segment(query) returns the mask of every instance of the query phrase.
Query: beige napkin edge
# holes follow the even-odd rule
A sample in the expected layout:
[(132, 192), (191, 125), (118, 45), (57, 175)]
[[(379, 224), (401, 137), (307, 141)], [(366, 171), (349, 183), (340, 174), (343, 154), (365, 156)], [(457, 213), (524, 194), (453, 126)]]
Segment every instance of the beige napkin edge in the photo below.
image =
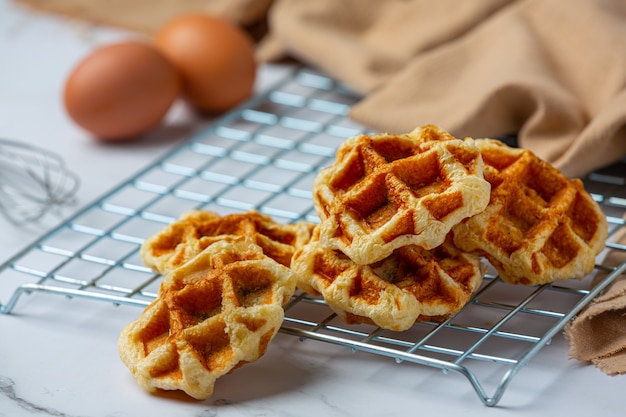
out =
[(598, 358), (591, 360), (591, 363), (606, 374), (610, 376), (614, 376), (626, 374), (626, 367), (623, 366), (626, 362), (626, 349), (621, 350), (612, 355), (606, 357)]
[[(626, 314), (626, 297), (622, 297), (608, 302), (592, 302), (584, 312), (566, 326), (565, 331), (566, 338), (570, 343), (570, 356), (583, 361), (590, 361), (612, 355), (626, 348), (626, 327), (624, 321)], [(597, 330), (601, 328), (602, 332)]]

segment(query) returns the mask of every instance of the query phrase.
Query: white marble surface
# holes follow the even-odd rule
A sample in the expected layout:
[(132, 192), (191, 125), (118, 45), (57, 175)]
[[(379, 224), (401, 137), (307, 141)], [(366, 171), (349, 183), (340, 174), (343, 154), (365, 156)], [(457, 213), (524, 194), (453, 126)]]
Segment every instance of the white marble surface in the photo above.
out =
[[(103, 303), (45, 295), (32, 295), (21, 300), (11, 315), (0, 315), (0, 416), (121, 416), (168, 415), (204, 417), (217, 416), (271, 416), (462, 415), (468, 416), (515, 415), (614, 416), (623, 414), (626, 377), (608, 377), (594, 368), (568, 358), (567, 345), (560, 335), (534, 358), (515, 378), (496, 409), (483, 406), (466, 380), (458, 375), (445, 375), (438, 371), (363, 353), (353, 353), (345, 348), (312, 341), (301, 342), (295, 337), (279, 334), (264, 357), (219, 380), (212, 398), (201, 403), (176, 394), (157, 396), (147, 394), (138, 387), (117, 356), (116, 343), (119, 330), (139, 313), (136, 307), (114, 307)], [(61, 107), (60, 94), (64, 79), (76, 61), (95, 45), (130, 35), (113, 29), (97, 28), (20, 8), (8, 0), (0, 0), (0, 136), (54, 149), (82, 179), (77, 204), (66, 211), (65, 215), (92, 201), (181, 141), (194, 129), (211, 121), (195, 119), (180, 103), (173, 109), (164, 128), (138, 142), (112, 146), (95, 142), (68, 120)], [(0, 263), (37, 238), (47, 227), (19, 229), (0, 217)], [(259, 89), (269, 84), (280, 68), (262, 68)]]

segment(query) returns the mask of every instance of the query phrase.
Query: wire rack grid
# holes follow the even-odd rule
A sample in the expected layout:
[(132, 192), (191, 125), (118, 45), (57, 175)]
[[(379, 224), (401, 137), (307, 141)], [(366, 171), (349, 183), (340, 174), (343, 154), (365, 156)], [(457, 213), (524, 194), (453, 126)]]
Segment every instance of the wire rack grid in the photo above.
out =
[[(10, 314), (23, 295), (34, 293), (54, 294), (145, 308), (156, 296), (161, 277), (143, 265), (139, 255), (139, 248), (143, 240), (176, 219), (182, 212), (193, 209), (205, 209), (224, 214), (254, 209), (270, 215), (279, 222), (318, 221), (310, 199), (312, 182), (319, 169), (332, 163), (336, 148), (345, 138), (366, 131), (347, 117), (349, 108), (358, 98), (342, 85), (310, 68), (297, 68), (266, 93), (259, 96), (219, 120), (93, 203), (8, 261), (0, 267), (0, 302), (0, 313)], [(469, 304), (457, 315), (442, 323), (416, 323), (409, 331), (393, 332), (368, 326), (347, 326), (338, 319), (321, 299), (297, 293), (285, 307), (286, 315), (281, 332), (295, 336), (345, 346), (351, 349), (427, 366), (462, 375), (468, 380), (483, 404), (493, 406), (498, 403), (512, 379), (589, 301), (626, 269), (626, 263), (614, 265), (600, 262), (592, 274), (582, 280), (564, 281), (538, 287), (514, 286), (503, 282), (490, 272)], [(623, 227), (626, 207), (626, 163), (621, 163), (586, 178), (586, 186), (605, 209), (613, 237)], [(608, 239), (607, 251), (626, 251), (626, 247)], [(592, 287), (592, 279), (600, 283)]]

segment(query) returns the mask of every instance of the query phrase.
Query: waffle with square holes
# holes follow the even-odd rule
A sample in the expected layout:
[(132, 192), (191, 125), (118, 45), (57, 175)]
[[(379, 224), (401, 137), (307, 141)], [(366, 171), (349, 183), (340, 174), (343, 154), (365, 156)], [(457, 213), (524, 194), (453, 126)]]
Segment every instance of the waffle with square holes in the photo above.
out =
[(586, 191), (580, 179), (568, 179), (560, 171), (536, 156), (529, 150), (512, 148), (499, 141), (491, 139), (477, 139), (475, 143), (480, 150), (485, 164), (485, 177), (491, 185), (490, 203), (484, 211), (453, 227), (454, 241), (460, 249), (484, 255), (497, 270), (504, 281), (529, 285), (549, 283), (559, 279), (582, 278), (593, 269), (596, 257), (604, 247), (607, 236), (607, 221), (600, 207)]
[(430, 250), (442, 244), (451, 228), (461, 220), (483, 211), (489, 200), (490, 185), (483, 177), (483, 162), (479, 151), (472, 139), (461, 140), (434, 126), (427, 124), (407, 134), (361, 135), (347, 139), (338, 149), (334, 164), (322, 170), (316, 177), (313, 188), (313, 199), (316, 211), (320, 219), (320, 240), (327, 246), (340, 250), (359, 265), (366, 265), (379, 261), (390, 255), (395, 249), (414, 244)]
[(317, 228), (312, 240), (294, 254), (292, 268), (296, 274), (297, 287), (313, 295), (322, 295), (328, 306), (347, 324), (372, 324), (389, 330), (400, 331), (410, 328), (416, 321), (442, 321), (459, 312), (467, 303), (482, 281), (484, 269), (478, 256), (460, 251), (448, 240), (433, 250), (426, 250), (416, 245), (408, 245), (397, 249), (389, 256), (375, 263), (367, 265), (358, 265), (339, 250), (326, 247), (319, 241)]
[(269, 344), (279, 329), (284, 317), (283, 304), (294, 294), (296, 281), (292, 271), (264, 254), (260, 247), (250, 242), (240, 240), (235, 242), (221, 241), (212, 245), (189, 261), (165, 276), (156, 299), (143, 311), (139, 318), (125, 327), (120, 335), (118, 345), (120, 357), (141, 387), (150, 392), (162, 390), (180, 390), (197, 399), (205, 399), (212, 395), (216, 379), (245, 364), (254, 361), (264, 354)]
[(230, 241), (243, 240), (252, 242), (262, 248), (263, 252), (271, 258), (284, 265), (289, 266), (293, 252), (308, 240), (314, 225), (307, 222), (302, 222), (291, 224), (278, 224), (270, 217), (255, 211), (231, 214), (223, 216), (210, 211), (194, 210), (182, 214), (178, 220), (166, 226), (162, 230), (146, 239), (143, 244), (140, 251), (142, 259), (145, 265), (160, 273), (166, 273), (175, 269), (191, 259), (212, 244), (216, 242), (225, 240)]

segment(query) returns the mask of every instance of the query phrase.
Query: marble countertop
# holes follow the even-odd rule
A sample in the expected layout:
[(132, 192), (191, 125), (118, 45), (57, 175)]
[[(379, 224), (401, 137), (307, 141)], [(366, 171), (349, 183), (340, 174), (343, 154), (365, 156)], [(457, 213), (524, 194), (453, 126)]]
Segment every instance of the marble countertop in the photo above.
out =
[[(522, 369), (510, 385), (496, 408), (483, 406), (468, 382), (458, 375), (360, 352), (356, 353), (345, 347), (278, 334), (267, 353), (260, 360), (218, 380), (214, 395), (206, 401), (194, 401), (180, 394), (150, 395), (141, 390), (117, 357), (117, 337), (122, 327), (138, 315), (137, 307), (113, 307), (109, 304), (40, 294), (22, 298), (10, 315), (0, 315), (0, 416), (137, 416), (141, 415), (214, 416), (282, 416), (451, 415), (481, 416), (498, 415), (550, 415), (585, 416), (590, 414), (607, 416), (622, 415), (626, 377), (608, 377), (593, 367), (568, 358), (568, 345), (560, 334)], [(97, 143), (71, 123), (63, 111), (60, 94), (65, 78), (77, 60), (95, 46), (128, 36), (122, 31), (88, 25), (22, 8), (8, 0), (0, 0), (0, 137), (53, 149), (81, 179), (76, 204), (36, 227), (18, 227), (0, 217), (0, 264), (34, 241), (66, 216), (86, 205), (181, 142), (194, 130), (206, 126), (211, 120), (199, 120), (182, 105), (176, 105), (168, 116), (165, 127), (139, 141), (118, 146)], [(285, 69), (279, 66), (261, 67), (258, 87), (260, 91)], [(6, 302), (7, 294), (0, 292), (0, 302)]]

